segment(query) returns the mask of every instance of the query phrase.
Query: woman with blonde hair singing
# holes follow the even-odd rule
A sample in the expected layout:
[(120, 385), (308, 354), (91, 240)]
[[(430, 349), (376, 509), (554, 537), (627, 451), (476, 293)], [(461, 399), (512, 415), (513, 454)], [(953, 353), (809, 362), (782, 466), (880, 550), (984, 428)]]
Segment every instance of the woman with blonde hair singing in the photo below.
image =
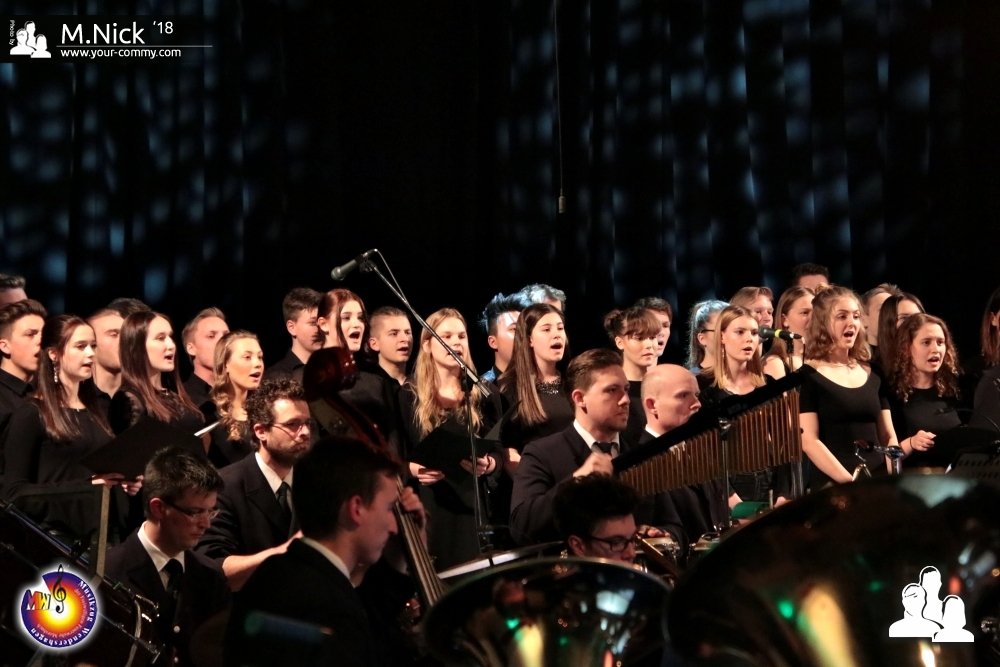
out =
[(254, 436), (245, 407), (248, 396), (259, 387), (264, 372), (264, 355), (256, 335), (248, 331), (238, 330), (225, 334), (216, 344), (214, 356), (214, 383), (210, 393), (211, 407), (206, 414), (206, 422), (219, 422), (212, 432), (212, 440), (208, 454), (210, 459), (217, 468), (239, 460), (253, 451)]
[[(479, 435), (484, 434), (489, 426), (481, 411), (482, 395), (477, 386), (467, 393), (462, 386), (463, 370), (448, 351), (427, 332), (422, 331), (412, 384), (403, 387), (400, 393), (400, 405), (404, 426), (408, 436), (410, 452), (435, 431), (442, 430), (448, 435), (468, 441), (468, 415), (471, 411), (472, 430)], [(428, 546), (439, 570), (472, 559), (479, 554), (479, 544), (474, 513), (477, 492), (482, 509), (487, 507), (484, 491), (487, 476), (494, 478), (502, 468), (499, 453), (476, 458), (474, 469), (471, 459), (461, 461), (462, 473), (429, 469), (413, 461), (408, 463), (410, 472), (420, 484), (419, 493), (429, 515)], [(454, 308), (442, 308), (428, 317), (426, 322), (456, 354), (473, 370), (464, 317)]]

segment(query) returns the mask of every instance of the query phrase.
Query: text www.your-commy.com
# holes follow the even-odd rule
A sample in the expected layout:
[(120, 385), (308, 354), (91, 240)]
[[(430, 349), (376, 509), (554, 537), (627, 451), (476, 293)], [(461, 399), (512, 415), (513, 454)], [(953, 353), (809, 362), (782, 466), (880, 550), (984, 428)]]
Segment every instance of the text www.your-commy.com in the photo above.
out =
[(60, 52), (63, 57), (70, 58), (84, 58), (95, 59), (115, 57), (123, 57), (135, 59), (140, 58), (150, 59), (161, 58), (181, 58), (183, 49), (173, 48), (165, 48), (161, 49), (151, 48), (109, 48), (78, 49), (74, 48), (61, 48)]

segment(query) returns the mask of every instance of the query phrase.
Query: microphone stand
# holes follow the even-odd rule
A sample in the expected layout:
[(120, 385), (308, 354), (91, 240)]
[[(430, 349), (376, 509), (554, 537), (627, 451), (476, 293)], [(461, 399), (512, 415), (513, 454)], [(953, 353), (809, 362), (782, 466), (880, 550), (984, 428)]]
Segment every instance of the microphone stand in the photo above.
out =
[[(378, 249), (374, 249), (368, 256), (363, 258), (359, 264), (360, 271), (374, 273), (389, 289), (424, 330), (435, 339), (450, 356), (455, 360), (462, 372), (461, 385), (465, 393), (466, 413), (466, 424), (470, 445), (474, 498), (473, 506), (477, 543), (480, 553), (485, 553), (492, 548), (491, 538), (494, 533), (493, 527), (485, 524), (479, 485), (479, 478), (476, 474), (476, 439), (472, 420), (473, 413), (471, 397), (473, 388), (478, 388), (485, 399), (493, 393), (486, 384), (464, 361), (416, 311), (407, 299), (384, 257)], [(380, 258), (391, 278), (391, 282), (371, 259), (372, 254)]]

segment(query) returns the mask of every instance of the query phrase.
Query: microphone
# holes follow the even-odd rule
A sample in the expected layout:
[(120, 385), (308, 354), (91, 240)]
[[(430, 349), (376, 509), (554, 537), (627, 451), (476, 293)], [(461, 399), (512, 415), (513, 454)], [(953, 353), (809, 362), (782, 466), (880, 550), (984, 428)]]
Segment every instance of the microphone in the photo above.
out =
[(767, 340), (775, 338), (779, 338), (786, 341), (793, 341), (798, 339), (802, 339), (802, 335), (783, 329), (773, 329), (769, 327), (759, 327), (759, 335), (761, 339)]
[(348, 262), (340, 266), (335, 267), (331, 272), (331, 278), (338, 281), (343, 280), (346, 276), (357, 268), (361, 262), (365, 261), (373, 254), (377, 253), (378, 249), (372, 249), (362, 253)]

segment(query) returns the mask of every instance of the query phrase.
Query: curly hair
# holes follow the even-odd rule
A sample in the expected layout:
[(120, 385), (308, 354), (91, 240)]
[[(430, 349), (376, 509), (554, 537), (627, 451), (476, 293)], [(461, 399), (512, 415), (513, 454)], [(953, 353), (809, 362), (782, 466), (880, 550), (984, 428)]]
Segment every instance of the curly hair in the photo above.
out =
[(216, 407), (221, 426), (225, 427), (230, 439), (239, 439), (244, 424), (233, 417), (233, 406), (236, 395), (236, 391), (226, 370), (227, 365), (232, 357), (234, 345), (240, 340), (251, 340), (259, 342), (257, 336), (249, 331), (242, 330), (230, 331), (222, 336), (216, 344), (214, 352), (214, 374), (215, 380), (210, 392), (210, 397)]
[[(853, 290), (841, 286), (831, 285), (817, 290), (813, 303), (813, 314), (805, 344), (804, 359), (827, 359), (836, 346), (830, 331), (834, 313), (833, 309), (836, 302), (845, 298), (853, 300), (860, 311), (860, 301), (858, 296)], [(871, 358), (870, 348), (865, 338), (863, 325), (859, 325), (859, 330), (849, 354), (850, 359), (860, 362), (869, 362)]]
[(913, 390), (914, 365), (911, 350), (912, 344), (922, 327), (929, 324), (937, 325), (941, 328), (945, 341), (945, 349), (940, 369), (935, 373), (934, 388), (939, 397), (959, 398), (959, 386), (958, 382), (959, 370), (958, 355), (949, 329), (944, 321), (936, 316), (920, 313), (909, 317), (900, 325), (896, 332), (895, 356), (891, 365), (883, 368), (887, 375), (887, 383), (904, 403), (908, 402)]

